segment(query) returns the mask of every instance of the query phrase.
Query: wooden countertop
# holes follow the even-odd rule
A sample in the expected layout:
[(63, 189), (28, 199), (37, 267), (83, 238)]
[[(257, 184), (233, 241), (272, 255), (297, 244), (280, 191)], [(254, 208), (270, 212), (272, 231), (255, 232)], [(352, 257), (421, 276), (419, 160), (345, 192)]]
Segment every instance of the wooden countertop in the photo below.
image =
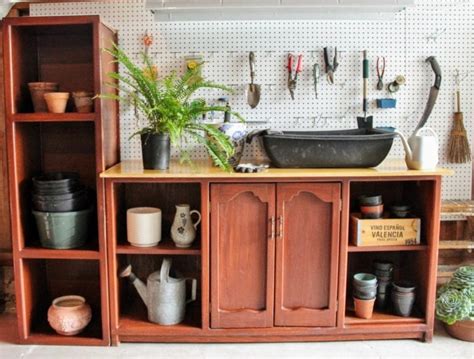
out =
[(218, 179), (273, 178), (349, 178), (372, 177), (394, 177), (443, 176), (452, 175), (454, 171), (440, 168), (433, 170), (408, 170), (403, 160), (387, 160), (379, 166), (375, 168), (347, 168), (325, 169), (290, 169), (270, 168), (260, 173), (228, 173), (216, 167), (212, 166), (211, 162), (206, 160), (198, 161), (194, 161), (192, 165), (186, 164), (181, 164), (177, 161), (172, 161), (168, 170), (161, 171), (155, 170), (144, 170), (140, 160), (128, 160), (114, 166), (100, 175), (101, 178), (116, 179), (143, 179), (162, 178), (185, 179)]

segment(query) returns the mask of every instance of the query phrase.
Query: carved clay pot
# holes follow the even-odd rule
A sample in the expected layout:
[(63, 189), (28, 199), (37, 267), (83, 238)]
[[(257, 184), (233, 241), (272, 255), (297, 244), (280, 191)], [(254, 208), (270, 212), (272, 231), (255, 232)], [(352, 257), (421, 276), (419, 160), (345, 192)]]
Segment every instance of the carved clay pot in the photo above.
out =
[[(171, 230), (171, 236), (173, 240), (177, 247), (184, 248), (189, 248), (195, 239), (197, 227), (201, 221), (201, 214), (196, 210), (190, 211), (190, 206), (187, 204), (176, 205), (176, 213), (173, 224)], [(198, 216), (198, 220), (193, 223), (191, 217), (192, 214), (196, 214)]]
[(48, 321), (50, 325), (58, 334), (68, 336), (73, 336), (78, 334), (90, 323), (92, 315), (90, 306), (83, 297), (74, 295), (67, 295), (69, 296), (64, 296), (54, 299), (48, 311)]

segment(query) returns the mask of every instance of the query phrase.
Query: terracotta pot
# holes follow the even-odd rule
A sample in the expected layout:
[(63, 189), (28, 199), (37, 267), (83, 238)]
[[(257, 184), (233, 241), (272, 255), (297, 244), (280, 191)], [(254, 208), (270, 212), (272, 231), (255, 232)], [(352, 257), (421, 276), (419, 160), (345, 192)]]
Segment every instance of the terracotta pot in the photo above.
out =
[(470, 342), (474, 342), (474, 321), (470, 320), (462, 320), (450, 325), (444, 324), (446, 331), (453, 337), (461, 340)]
[(36, 112), (47, 112), (47, 106), (44, 98), (44, 94), (58, 91), (59, 86), (58, 83), (50, 82), (33, 82), (28, 84), (32, 100), (35, 113)]
[(69, 100), (69, 93), (65, 92), (52, 92), (44, 94), (44, 98), (46, 102), (49, 112), (54, 113), (64, 113), (66, 109), (68, 98)]
[(362, 217), (365, 219), (377, 219), (382, 218), (383, 215), (384, 205), (382, 204), (378, 205), (370, 206), (360, 206), (361, 214), (362, 212)]
[(86, 302), (84, 297), (73, 295), (69, 295), (54, 299), (48, 311), (48, 321), (50, 325), (58, 334), (68, 336), (73, 336), (78, 334), (90, 323), (92, 315), (90, 306)]
[(82, 113), (89, 113), (93, 112), (93, 99), (94, 95), (92, 92), (80, 91), (76, 91), (78, 92), (73, 92), (72, 94), (77, 112)]
[(375, 297), (374, 299), (366, 300), (359, 299), (354, 297), (355, 313), (357, 317), (365, 319), (369, 319), (372, 317), (375, 300)]

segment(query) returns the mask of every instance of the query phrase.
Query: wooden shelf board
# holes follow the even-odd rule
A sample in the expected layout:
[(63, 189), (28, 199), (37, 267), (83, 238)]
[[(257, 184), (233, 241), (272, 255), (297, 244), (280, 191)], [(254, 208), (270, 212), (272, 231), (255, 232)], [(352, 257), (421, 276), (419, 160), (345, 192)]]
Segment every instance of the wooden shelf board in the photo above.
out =
[(199, 241), (195, 241), (190, 248), (180, 248), (176, 247), (174, 243), (170, 240), (166, 239), (158, 244), (157, 246), (149, 247), (139, 247), (133, 246), (129, 244), (118, 244), (116, 250), (117, 254), (126, 254), (149, 255), (201, 255), (201, 250), (199, 245)]
[(200, 303), (196, 303), (187, 307), (186, 314), (184, 321), (176, 325), (165, 326), (149, 322), (147, 318), (147, 314), (143, 305), (137, 305), (135, 302), (127, 313), (121, 315), (119, 323), (118, 334), (126, 336), (157, 336), (161, 335), (165, 336), (170, 335), (176, 336), (174, 335), (198, 334), (202, 332), (202, 328), (200, 322)]
[(12, 114), (11, 118), (13, 122), (94, 122), (96, 118), (96, 113), (78, 113), (72, 112), (70, 113), (63, 113), (59, 114), (51, 113), (22, 113)]
[(460, 241), (454, 240), (445, 240), (439, 242), (439, 249), (444, 249), (442, 250), (449, 249), (474, 249), (474, 241), (472, 240), (458, 240)]
[(86, 244), (85, 246), (80, 248), (74, 249), (51, 249), (45, 248), (38, 246), (30, 246), (26, 247), (20, 251), (20, 257), (27, 259), (66, 259), (89, 260), (100, 260), (100, 254), (96, 246), (92, 244)]
[(374, 311), (373, 315), (371, 319), (364, 319), (356, 317), (354, 311), (347, 309), (344, 323), (347, 325), (363, 325), (386, 324), (406, 324), (423, 323), (426, 321), (422, 318), (418, 317), (405, 317), (397, 316), (393, 314)]
[(107, 345), (108, 343), (107, 339), (102, 338), (100, 324), (100, 320), (94, 320), (87, 326), (83, 332), (75, 336), (65, 336), (57, 334), (49, 325), (46, 321), (44, 321), (35, 326), (29, 336), (24, 340), (22, 340), (23, 343), (38, 344), (63, 345), (75, 345), (100, 346)]
[(373, 252), (408, 251), (424, 251), (428, 249), (428, 245), (418, 245), (386, 246), (360, 246), (348, 245), (348, 252)]

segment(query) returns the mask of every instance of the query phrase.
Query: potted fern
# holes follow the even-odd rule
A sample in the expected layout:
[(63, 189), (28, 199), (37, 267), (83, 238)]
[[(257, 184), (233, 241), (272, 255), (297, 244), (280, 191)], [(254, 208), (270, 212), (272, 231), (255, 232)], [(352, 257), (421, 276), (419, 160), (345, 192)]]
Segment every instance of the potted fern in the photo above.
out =
[(474, 266), (464, 266), (457, 269), (454, 273), (450, 281), (441, 287), (438, 292), (438, 297), (436, 301), (436, 317), (444, 323), (447, 331), (452, 336), (462, 340), (474, 342)]
[[(181, 160), (189, 160), (189, 155), (182, 146), (182, 142), (191, 139), (204, 146), (215, 164), (225, 170), (232, 170), (228, 160), (234, 154), (234, 147), (229, 137), (211, 125), (202, 122), (202, 116), (211, 111), (220, 112), (230, 111), (224, 106), (208, 106), (203, 98), (196, 98), (196, 92), (201, 89), (218, 89), (227, 92), (233, 91), (225, 86), (206, 81), (201, 75), (200, 65), (187, 70), (183, 75), (179, 76), (174, 72), (159, 80), (156, 67), (146, 53), (142, 53), (143, 66), (135, 64), (123, 50), (114, 44), (113, 48), (104, 50), (114, 57), (117, 62), (123, 66), (124, 72), (112, 72), (107, 75), (118, 82), (108, 84), (119, 91), (119, 95), (101, 95), (101, 97), (127, 102), (134, 106), (137, 118), (141, 115), (146, 121), (146, 125), (131, 136), (140, 135), (141, 139), (144, 169), (169, 169), (170, 145), (180, 146)], [(243, 121), (242, 117), (236, 112), (230, 113)]]

